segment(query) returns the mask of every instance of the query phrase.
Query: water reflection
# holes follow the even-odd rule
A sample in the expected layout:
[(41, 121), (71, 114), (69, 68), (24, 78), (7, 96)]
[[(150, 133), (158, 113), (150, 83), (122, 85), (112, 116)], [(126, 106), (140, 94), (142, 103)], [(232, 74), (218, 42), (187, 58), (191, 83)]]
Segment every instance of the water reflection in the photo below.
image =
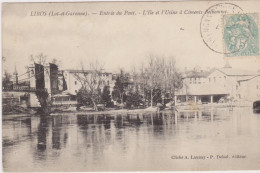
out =
[(62, 116), (56, 116), (58, 117), (54, 117), (52, 123), (52, 148), (55, 149), (60, 149), (61, 147), (61, 134), (62, 120)]
[(39, 152), (47, 150), (46, 149), (47, 142), (46, 144), (47, 139), (48, 125), (48, 119), (45, 117), (40, 117), (40, 120), (38, 128), (37, 137), (37, 148)]
[[(168, 112), (137, 114), (99, 115), (62, 115), (49, 117), (27, 116), (6, 116), (3, 120), (3, 166), (6, 171), (10, 171), (14, 170), (14, 165), (23, 161), (16, 155), (19, 154), (28, 159), (28, 167), (23, 167), (23, 171), (37, 171), (56, 170), (59, 165), (61, 171), (65, 171), (69, 164), (77, 165), (77, 167), (73, 167), (73, 171), (102, 170), (118, 170), (123, 164), (130, 170), (135, 170), (126, 163), (120, 161), (130, 159), (134, 154), (137, 160), (131, 160), (131, 165), (139, 165), (139, 161), (146, 161), (147, 165), (143, 168), (151, 168), (150, 160), (156, 156), (156, 161), (161, 164), (167, 163), (164, 157), (170, 152), (178, 152), (180, 147), (188, 147), (192, 150), (198, 151), (198, 147), (206, 143), (214, 147), (222, 148), (224, 151), (227, 147), (223, 141), (227, 139), (235, 144), (240, 143), (245, 144), (248, 139), (253, 140), (252, 142), (260, 145), (260, 129), (259, 127), (260, 119), (258, 114), (253, 114), (248, 110), (236, 110), (232, 111), (211, 109), (203, 112), (199, 111)], [(253, 149), (260, 155), (259, 149), (252, 147), (249, 152)], [(202, 143), (196, 144), (198, 139), (202, 140)], [(100, 165), (101, 169), (97, 169)]]

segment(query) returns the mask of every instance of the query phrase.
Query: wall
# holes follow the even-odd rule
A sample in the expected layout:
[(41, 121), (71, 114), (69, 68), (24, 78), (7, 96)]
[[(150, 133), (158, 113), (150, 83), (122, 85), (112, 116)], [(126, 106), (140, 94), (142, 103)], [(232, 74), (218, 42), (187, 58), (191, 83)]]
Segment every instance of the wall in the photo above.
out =
[(240, 94), (242, 99), (246, 101), (251, 101), (260, 100), (260, 76), (255, 76), (257, 77), (254, 77), (249, 80), (245, 80), (240, 82)]
[[(80, 81), (78, 81), (74, 74), (74, 72), (66, 71), (64, 71), (64, 76), (67, 86), (67, 91), (71, 94), (76, 95), (79, 90), (80, 90), (82, 86)], [(111, 93), (114, 85), (114, 81), (112, 79), (112, 74), (108, 73), (102, 73), (100, 78), (101, 82), (101, 84), (100, 86), (102, 90), (105, 85), (109, 85), (110, 87), (110, 91)], [(82, 73), (78, 73), (81, 78), (85, 78), (87, 78), (90, 82), (91, 76), (90, 72), (87, 76), (88, 77), (84, 77), (84, 74)]]

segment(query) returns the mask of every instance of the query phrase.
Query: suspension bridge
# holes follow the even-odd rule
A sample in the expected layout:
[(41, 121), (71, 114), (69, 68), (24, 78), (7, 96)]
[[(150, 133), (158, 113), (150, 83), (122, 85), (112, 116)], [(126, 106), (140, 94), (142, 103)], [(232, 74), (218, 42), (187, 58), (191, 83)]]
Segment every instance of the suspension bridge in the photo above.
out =
[(12, 82), (8, 85), (3, 86), (3, 93), (16, 93), (24, 94), (29, 95), (28, 100), (30, 107), (36, 107), (41, 108), (42, 111), (46, 114), (48, 114), (50, 109), (51, 101), (51, 96), (57, 91), (58, 85), (58, 67), (54, 64), (50, 64), (46, 66), (40, 65), (42, 64), (36, 64), (35, 62), (35, 64), (29, 67), (26, 72), (20, 75), (16, 72), (16, 68), (12, 78)]

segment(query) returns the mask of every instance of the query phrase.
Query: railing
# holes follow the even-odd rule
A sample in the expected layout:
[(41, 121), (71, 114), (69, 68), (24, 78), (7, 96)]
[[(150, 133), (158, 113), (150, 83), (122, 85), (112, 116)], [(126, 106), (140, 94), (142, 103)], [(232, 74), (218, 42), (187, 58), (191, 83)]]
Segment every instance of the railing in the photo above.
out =
[(29, 92), (44, 91), (47, 91), (47, 89), (36, 89), (35, 87), (25, 86), (14, 85), (10, 86), (7, 86), (3, 87), (3, 91), (14, 91)]

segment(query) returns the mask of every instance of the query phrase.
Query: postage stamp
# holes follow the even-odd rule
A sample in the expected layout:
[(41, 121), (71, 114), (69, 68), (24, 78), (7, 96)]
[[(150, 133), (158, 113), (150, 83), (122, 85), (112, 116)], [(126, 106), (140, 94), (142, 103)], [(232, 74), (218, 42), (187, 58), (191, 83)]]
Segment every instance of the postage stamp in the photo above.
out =
[(259, 55), (259, 45), (258, 24), (258, 14), (254, 13), (250, 14), (229, 14), (223, 15), (223, 34), (225, 57), (246, 56), (255, 56)]

